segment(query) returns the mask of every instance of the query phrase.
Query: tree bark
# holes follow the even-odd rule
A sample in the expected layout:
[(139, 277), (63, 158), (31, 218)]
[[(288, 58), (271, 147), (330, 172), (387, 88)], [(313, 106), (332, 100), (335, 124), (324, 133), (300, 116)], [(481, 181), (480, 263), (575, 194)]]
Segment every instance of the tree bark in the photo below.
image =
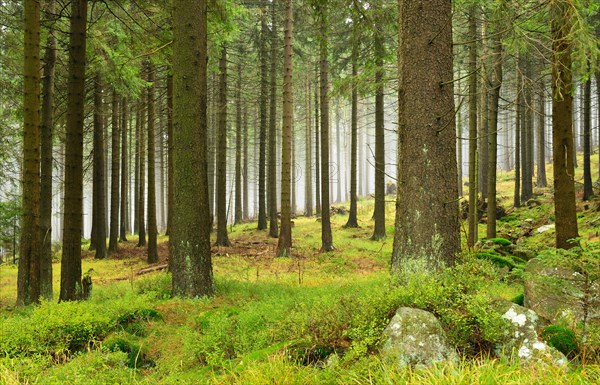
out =
[(173, 200), (174, 194), (174, 182), (173, 178), (174, 172), (173, 149), (174, 144), (173, 141), (174, 134), (173, 129), (173, 76), (168, 74), (167, 79), (167, 133), (168, 137), (167, 140), (168, 152), (167, 157), (168, 161), (167, 194), (167, 234), (171, 236), (171, 225), (173, 218), (172, 216), (174, 204)]
[[(145, 108), (147, 104), (147, 92), (144, 88), (141, 93), (140, 108), (140, 124), (138, 149), (139, 155), (139, 173), (138, 180), (139, 178), (138, 205), (138, 227), (139, 238), (137, 247), (143, 247), (147, 245), (146, 236), (145, 200), (146, 186), (145, 187), (146, 179), (145, 149), (146, 141), (145, 137), (146, 125), (146, 113)], [(146, 75), (141, 76), (146, 80)]]
[[(235, 100), (236, 106), (236, 136), (235, 159), (235, 198), (234, 221), (235, 224), (241, 224), (243, 216), (242, 203), (242, 123), (242, 108), (241, 95), (242, 73), (241, 62), (238, 62), (237, 67), (237, 73), (238, 77), (236, 83)], [(242, 58), (245, 55), (241, 54)]]
[(277, 199), (276, 166), (277, 141), (276, 138), (277, 134), (276, 129), (277, 119), (276, 96), (276, 85), (277, 35), (277, 30), (275, 1), (273, 0), (271, 10), (271, 54), (270, 58), (271, 62), (270, 73), (270, 104), (269, 125), (268, 178), (267, 184), (269, 223), (269, 237), (278, 237)]
[(226, 187), (227, 143), (227, 49), (224, 44), (221, 48), (221, 53), (219, 63), (219, 88), (218, 121), (217, 170), (216, 188), (217, 192), (216, 197), (217, 229), (217, 234), (216, 245), (221, 246), (230, 246), (227, 231), (227, 210)]
[(572, 11), (568, 0), (558, 0), (550, 3), (553, 60), (552, 61), (552, 85), (553, 99), (552, 108), (554, 184), (555, 213), (556, 223), (556, 247), (566, 249), (576, 245), (568, 241), (578, 237), (578, 228), (576, 210), (574, 178), (574, 148), (572, 119), (573, 109), (571, 55), (571, 47), (573, 43), (570, 36)]
[(419, 270), (431, 271), (453, 263), (460, 248), (456, 169), (456, 134), (454, 113), (452, 51), (451, 7), (451, 0), (432, 0), (425, 2), (416, 2), (408, 0), (399, 0), (399, 37), (398, 60), (399, 91), (398, 96), (399, 115), (398, 138), (398, 193), (396, 203), (395, 236), (391, 264), (393, 272)]
[(515, 129), (515, 173), (514, 198), (513, 205), (516, 209), (521, 206), (520, 192), (521, 190), (521, 158), (520, 154), (521, 148), (521, 130), (523, 109), (522, 104), (522, 74), (519, 68), (519, 63), (520, 57), (517, 55), (516, 62), (516, 106)]
[(306, 132), (305, 145), (305, 216), (309, 217), (313, 215), (313, 200), (312, 171), (312, 146), (311, 125), (312, 121), (311, 110), (311, 90), (310, 83), (311, 85), (309, 71), (307, 71), (305, 86), (305, 110), (306, 114), (305, 119), (305, 128)]
[(119, 123), (120, 119), (119, 112), (119, 98), (113, 87), (112, 110), (112, 115), (111, 148), (112, 146), (111, 155), (112, 164), (111, 167), (111, 199), (110, 210), (109, 243), (108, 250), (109, 254), (116, 253), (118, 249), (119, 223), (119, 197), (119, 186), (120, 176), (119, 172), (120, 150), (120, 128)]
[(319, 94), (319, 78), (320, 74), (319, 65), (317, 65), (315, 69), (316, 76), (315, 77), (315, 89), (314, 94), (315, 110), (314, 115), (315, 113), (315, 207), (316, 215), (319, 216), (321, 215), (321, 196), (320, 192), (321, 186), (321, 172), (320, 161), (321, 157), (320, 148), (320, 117)]
[(591, 116), (591, 78), (588, 78), (584, 85), (584, 89), (583, 114), (584, 118), (583, 127), (583, 141), (584, 146), (583, 150), (584, 154), (583, 164), (584, 172), (583, 174), (584, 184), (583, 200), (586, 201), (590, 200), (594, 195), (591, 172), (591, 123), (592, 125)]
[(282, 147), (281, 154), (282, 158), (281, 175), (281, 226), (276, 253), (278, 257), (287, 256), (291, 256), (292, 242), (291, 211), (291, 169), (293, 166), (292, 160), (293, 122), (293, 63), (292, 59), (293, 37), (293, 0), (287, 0), (285, 6), (284, 56), (283, 102), (283, 114)]
[(210, 246), (210, 215), (207, 178), (207, 54), (207, 6), (205, 0), (173, 0), (173, 88), (174, 92), (173, 115), (173, 163), (174, 167), (173, 182), (173, 211), (170, 232), (170, 260), (169, 265), (172, 276), (172, 296), (200, 297), (211, 296), (214, 292), (212, 265)]
[(81, 239), (83, 220), (83, 147), (85, 88), (86, 46), (87, 0), (72, 0), (71, 6), (70, 37), (69, 42), (69, 71), (68, 86), (65, 164), (65, 182), (63, 242), (61, 265), (60, 301), (68, 301), (78, 299), (82, 293), (81, 282)]
[(546, 162), (546, 154), (545, 147), (546, 143), (545, 138), (545, 90), (543, 77), (541, 74), (538, 83), (538, 108), (537, 143), (537, 178), (536, 183), (538, 187), (547, 187), (547, 181), (545, 164)]
[(148, 63), (148, 82), (150, 84), (147, 90), (148, 94), (147, 100), (148, 106), (148, 139), (147, 143), (148, 163), (148, 189), (147, 204), (148, 236), (148, 263), (156, 263), (159, 261), (157, 249), (157, 235), (158, 231), (157, 226), (156, 191), (156, 154), (155, 109), (155, 68), (153, 64)]
[(93, 124), (94, 128), (93, 149), (93, 188), (94, 192), (93, 197), (93, 233), (96, 259), (103, 259), (107, 257), (106, 238), (106, 209), (105, 205), (107, 201), (106, 194), (105, 158), (104, 156), (105, 140), (104, 130), (105, 130), (103, 98), (103, 80), (101, 75), (96, 75), (94, 82), (94, 111)]
[(55, 0), (48, 0), (44, 9), (45, 18), (49, 21), (48, 34), (44, 57), (42, 89), (41, 132), (41, 166), (40, 171), (41, 175), (40, 204), (40, 279), (40, 294), (44, 299), (51, 300), (53, 296), (52, 267), (52, 199), (53, 145), (54, 115), (54, 93), (56, 57), (56, 39), (54, 35), (55, 31), (53, 24), (55, 20)]
[(267, 55), (268, 57), (266, 43), (268, 32), (266, 20), (266, 10), (267, 0), (262, 0), (261, 25), (260, 48), (260, 138), (258, 191), (258, 230), (267, 230), (266, 193), (265, 185), (266, 181), (266, 161), (267, 139)]
[(129, 227), (129, 171), (128, 162), (129, 158), (128, 149), (129, 144), (128, 141), (128, 107), (127, 100), (124, 96), (121, 100), (121, 159), (121, 181), (120, 218), (119, 239), (122, 243), (127, 241), (127, 230)]
[(382, 27), (376, 17), (374, 24), (375, 31), (374, 44), (376, 72), (375, 75), (375, 85), (376, 89), (375, 94), (375, 195), (374, 212), (373, 216), (374, 220), (374, 229), (371, 240), (380, 240), (386, 238), (385, 223), (385, 138), (384, 115), (384, 87), (383, 80), (384, 76), (383, 59), (385, 54)]
[(469, 12), (469, 34), (471, 41), (469, 44), (469, 107), (469, 203), (468, 226), (468, 236), (467, 243), (469, 247), (473, 247), (477, 241), (478, 237), (478, 215), (477, 194), (478, 190), (477, 186), (478, 182), (477, 151), (477, 136), (478, 132), (477, 125), (477, 77), (476, 73), (477, 69), (477, 27), (476, 23), (477, 5), (471, 5)]
[[(359, 227), (357, 217), (357, 174), (358, 120), (358, 95), (357, 84), (353, 84), (351, 94), (351, 135), (350, 188), (350, 205), (348, 221), (344, 226), (348, 228), (355, 228)], [(359, 52), (359, 45), (357, 20), (353, 21), (352, 34), (352, 78), (356, 83), (358, 73), (357, 68), (357, 64)], [(354, 9), (356, 10), (357, 5), (354, 1)], [(357, 12), (355, 10), (354, 15), (356, 16)]]
[(244, 105), (243, 118), (243, 154), (242, 152), (243, 160), (242, 169), (243, 191), (242, 214), (243, 220), (249, 220), (249, 180), (248, 165), (249, 161), (248, 154), (248, 110), (247, 105)]
[(40, 10), (39, 0), (26, 0), (24, 4), (25, 30), (24, 45), (23, 116), (24, 120), (23, 135), (22, 215), (21, 220), (21, 231), (17, 285), (17, 305), (21, 306), (39, 302), (41, 289), (40, 282), (41, 255), (40, 238), (40, 163), (41, 159), (40, 150), (41, 141), (40, 132)]

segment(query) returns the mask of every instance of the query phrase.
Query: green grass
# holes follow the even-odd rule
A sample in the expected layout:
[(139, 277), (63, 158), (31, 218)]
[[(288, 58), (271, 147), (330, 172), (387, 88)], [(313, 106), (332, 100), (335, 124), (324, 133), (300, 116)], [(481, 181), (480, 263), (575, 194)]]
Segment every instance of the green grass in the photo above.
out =
[[(94, 287), (90, 301), (75, 303), (45, 303), (36, 307), (14, 309), (17, 269), (11, 265), (0, 265), (0, 383), (5, 384), (446, 384), (588, 384), (600, 382), (600, 365), (573, 366), (570, 372), (540, 365), (527, 367), (489, 357), (489, 347), (504, 329), (497, 305), (508, 302), (524, 292), (520, 276), (489, 261), (477, 259), (474, 254), (463, 253), (457, 267), (435, 275), (428, 274), (391, 278), (388, 271), (393, 241), (394, 204), (386, 204), (387, 239), (371, 242), (373, 200), (360, 200), (358, 206), (360, 229), (345, 229), (347, 216), (336, 215), (331, 218), (336, 251), (320, 255), (320, 222), (315, 218), (295, 218), (293, 258), (273, 258), (276, 241), (250, 223), (229, 227), (234, 248), (214, 248), (215, 297), (208, 299), (170, 299), (170, 274), (161, 272), (138, 276), (134, 273), (146, 265), (143, 249), (134, 248), (135, 238), (122, 247), (119, 257), (96, 262), (90, 252), (84, 252), (83, 271), (93, 270)], [(387, 365), (376, 355), (382, 331), (398, 306), (414, 306), (434, 312), (442, 323), (451, 342), (458, 347), (462, 359), (460, 363), (402, 370)], [(499, 223), (499, 237), (511, 239), (501, 232), (518, 232), (526, 218), (532, 218), (536, 227), (552, 221), (551, 190), (543, 190), (541, 207), (516, 209), (506, 221)], [(518, 246), (537, 252), (552, 246), (553, 231), (521, 239)], [(588, 211), (579, 220), (581, 233), (587, 242), (595, 242), (599, 214)], [(511, 201), (511, 174), (502, 173), (499, 185), (501, 203), (508, 207)], [(60, 264), (54, 263), (55, 291), (59, 286)], [(513, 266), (521, 266), (523, 261), (507, 256)], [(479, 225), (480, 237), (485, 236), (485, 225)]]

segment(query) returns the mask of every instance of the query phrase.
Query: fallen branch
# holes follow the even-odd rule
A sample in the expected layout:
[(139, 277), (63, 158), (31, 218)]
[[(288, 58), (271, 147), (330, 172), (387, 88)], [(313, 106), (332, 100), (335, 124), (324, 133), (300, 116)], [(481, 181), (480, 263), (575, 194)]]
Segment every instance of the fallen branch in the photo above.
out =
[(157, 271), (163, 270), (167, 268), (168, 268), (168, 263), (164, 263), (164, 264), (157, 265), (141, 269), (136, 272), (136, 275), (141, 275)]

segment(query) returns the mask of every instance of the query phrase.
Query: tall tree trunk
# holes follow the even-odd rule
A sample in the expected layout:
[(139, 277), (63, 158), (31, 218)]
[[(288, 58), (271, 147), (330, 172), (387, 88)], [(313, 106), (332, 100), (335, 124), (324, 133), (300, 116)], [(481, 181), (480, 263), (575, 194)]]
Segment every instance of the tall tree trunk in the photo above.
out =
[(375, 99), (375, 200), (373, 217), (374, 219), (374, 229), (371, 240), (380, 240), (386, 238), (385, 225), (385, 138), (384, 115), (384, 87), (383, 80), (384, 76), (383, 61), (385, 53), (384, 47), (382, 25), (379, 24), (379, 20), (376, 20), (374, 42), (375, 60), (375, 64), (377, 68), (375, 75), (376, 90)]
[(140, 207), (139, 203), (140, 199), (139, 197), (140, 187), (139, 188), (140, 180), (140, 137), (141, 127), (140, 123), (141, 117), (141, 113), (140, 102), (138, 102), (135, 120), (135, 143), (133, 143), (135, 149), (134, 164), (134, 194), (133, 192), (134, 200), (134, 205), (133, 203), (134, 211), (134, 233), (139, 235), (139, 215)]
[(267, 61), (268, 57), (266, 43), (268, 32), (266, 20), (266, 10), (267, 0), (263, 0), (261, 4), (263, 8), (261, 15), (260, 57), (260, 141), (258, 183), (258, 230), (267, 230), (266, 193), (265, 185), (266, 181), (267, 125)]
[[(350, 188), (350, 207), (348, 220), (344, 227), (351, 228), (359, 228), (357, 218), (357, 152), (358, 142), (357, 138), (358, 128), (358, 98), (357, 83), (352, 84), (351, 99), (351, 135)], [(357, 80), (357, 67), (359, 43), (358, 38), (358, 27), (357, 23), (353, 23), (352, 38), (352, 78), (355, 83)], [(355, 11), (358, 3), (354, 2), (354, 9)]]
[(128, 162), (129, 158), (128, 149), (128, 108), (127, 100), (124, 96), (121, 100), (121, 142), (121, 182), (120, 217), (119, 239), (122, 243), (127, 241), (127, 230), (129, 227), (129, 213), (128, 209), (129, 205), (129, 171)]
[(469, 247), (473, 247), (477, 241), (478, 237), (478, 221), (477, 186), (478, 182), (477, 153), (477, 77), (476, 73), (477, 69), (477, 27), (476, 23), (477, 5), (471, 5), (469, 12), (469, 34), (471, 41), (469, 44), (469, 110), (469, 193), (468, 236), (467, 243)]
[(103, 259), (107, 257), (106, 238), (106, 184), (105, 167), (104, 163), (105, 159), (104, 155), (105, 151), (105, 137), (104, 132), (105, 128), (103, 98), (103, 80), (101, 75), (96, 75), (94, 83), (94, 114), (93, 123), (94, 127), (93, 154), (93, 183), (94, 197), (93, 204), (93, 232), (95, 239), (95, 259)]
[[(146, 113), (145, 109), (147, 104), (147, 92), (144, 88), (141, 93), (140, 110), (140, 120), (139, 143), (139, 174), (138, 211), (139, 239), (137, 247), (142, 247), (146, 246), (146, 234), (145, 201), (146, 185), (145, 187), (146, 179), (146, 158), (145, 149), (146, 141), (145, 137), (146, 125)], [(144, 75), (144, 81), (146, 76)]]
[(538, 187), (546, 187), (547, 183), (546, 170), (545, 166), (546, 160), (546, 154), (545, 147), (546, 143), (545, 138), (545, 90), (543, 77), (541, 74), (538, 83), (538, 108), (537, 106), (538, 114), (537, 137), (537, 178), (536, 183)]
[(583, 113), (584, 118), (583, 127), (583, 141), (584, 146), (583, 150), (584, 154), (583, 165), (584, 171), (583, 175), (584, 183), (584, 187), (583, 200), (586, 201), (590, 199), (594, 194), (592, 181), (591, 170), (591, 126), (592, 122), (591, 113), (591, 78), (588, 78), (584, 85), (584, 90)]
[(320, 74), (319, 65), (317, 65), (315, 69), (316, 74), (315, 79), (315, 89), (314, 93), (315, 109), (315, 182), (315, 209), (317, 217), (321, 215), (321, 195), (320, 191), (321, 187), (321, 165), (320, 161), (321, 157), (320, 146), (320, 119), (319, 90), (319, 80)]
[(336, 202), (342, 202), (342, 187), (341, 189), (342, 181), (342, 173), (341, 150), (340, 132), (341, 130), (341, 110), (338, 102), (336, 105), (336, 109), (335, 113), (336, 115), (336, 167), (337, 171), (336, 194)]
[(503, 78), (502, 65), (503, 61), (502, 52), (502, 43), (501, 39), (502, 27), (498, 18), (494, 18), (492, 35), (492, 53), (493, 65), (490, 82), (489, 103), (489, 121), (488, 144), (488, 170), (487, 175), (488, 179), (487, 184), (487, 238), (496, 238), (496, 196), (497, 194), (496, 187), (498, 131), (498, 116), (500, 92)]
[(157, 190), (159, 191), (157, 215), (160, 219), (157, 223), (159, 232), (166, 232), (166, 194), (165, 190), (166, 186), (165, 179), (166, 165), (165, 137), (165, 133), (167, 130), (165, 119), (166, 117), (165, 98), (161, 96), (158, 101), (159, 105), (158, 113), (159, 117), (159, 128), (157, 132), (158, 140), (157, 144), (158, 160), (157, 160), (159, 176), (158, 186), (161, 187)]
[(53, 144), (54, 116), (54, 93), (56, 57), (56, 41), (53, 24), (55, 20), (55, 0), (48, 0), (44, 9), (44, 17), (50, 21), (46, 46), (44, 55), (41, 121), (41, 161), (40, 217), (40, 293), (43, 298), (51, 300), (53, 296), (52, 269), (52, 255), (51, 251), (52, 239), (52, 180), (53, 158), (52, 154)]
[(174, 135), (173, 128), (173, 76), (168, 74), (167, 79), (167, 133), (168, 137), (167, 140), (168, 152), (167, 157), (168, 161), (167, 196), (167, 234), (171, 236), (171, 226), (173, 218), (172, 216), (174, 204), (173, 200), (174, 194), (174, 182), (173, 178), (174, 172), (173, 149), (174, 142), (173, 141)]
[(249, 220), (249, 180), (248, 165), (249, 161), (248, 154), (248, 132), (249, 128), (248, 123), (248, 110), (247, 105), (244, 105), (243, 118), (243, 154), (242, 152), (243, 160), (242, 169), (243, 189), (242, 216), (244, 220)]
[(24, 69), (23, 108), (24, 112), (23, 147), (22, 204), (21, 232), (17, 286), (17, 305), (21, 306), (38, 302), (41, 290), (40, 283), (41, 254), (40, 239), (40, 147), (41, 143), (40, 130), (40, 8), (39, 1), (33, 0), (26, 0), (24, 4), (25, 28), (24, 53)]
[(75, 300), (82, 297), (81, 276), (81, 238), (83, 223), (83, 142), (84, 120), (86, 47), (87, 0), (72, 0), (71, 5), (71, 12), (69, 50), (69, 68), (67, 108), (65, 171), (64, 222), (61, 270), (60, 301), (66, 301)]
[(321, 143), (321, 209), (322, 245), (320, 251), (323, 252), (334, 251), (332, 236), (330, 218), (330, 203), (329, 186), (330, 182), (329, 163), (329, 95), (328, 72), (328, 30), (329, 25), (328, 4), (319, 4), (318, 9), (320, 40), (320, 103)]
[(227, 50), (226, 46), (222, 45), (219, 66), (219, 92), (218, 115), (218, 134), (217, 157), (216, 202), (217, 224), (217, 234), (216, 245), (221, 246), (230, 246), (227, 231), (227, 202), (226, 187), (227, 143)]
[(574, 151), (572, 119), (573, 109), (571, 55), (571, 23), (573, 11), (568, 0), (558, 0), (550, 3), (553, 58), (552, 63), (552, 83), (553, 101), (552, 108), (554, 184), (555, 213), (556, 223), (556, 247), (566, 249), (575, 246), (570, 240), (578, 237), (578, 228), (576, 212), (574, 177)]
[(517, 56), (516, 61), (516, 106), (515, 129), (515, 174), (514, 197), (513, 205), (516, 209), (521, 206), (520, 192), (521, 190), (521, 158), (520, 154), (521, 148), (521, 129), (522, 121), (521, 117), (523, 113), (522, 98), (522, 87), (523, 83), (522, 78), (522, 73), (519, 67), (520, 56)]
[(489, 154), (488, 145), (489, 123), (489, 94), (488, 85), (489, 79), (488, 68), (488, 61), (487, 28), (485, 15), (481, 11), (481, 31), (482, 51), (480, 63), (481, 63), (481, 73), (479, 95), (480, 95), (479, 114), (480, 121), (478, 127), (479, 131), (478, 142), (478, 156), (477, 161), (478, 171), (478, 190), (481, 194), (482, 202), (485, 202), (487, 198), (487, 191)]
[(213, 72), (211, 88), (213, 89), (211, 102), (212, 108), (209, 109), (211, 121), (208, 127), (208, 166), (207, 170), (208, 176), (208, 184), (209, 200), (210, 216), (211, 232), (213, 227), (216, 211), (216, 167), (218, 127), (218, 121), (219, 109), (218, 105), (219, 99), (219, 89), (217, 82), (218, 74), (214, 73)]
[(171, 216), (170, 239), (170, 268), (172, 275), (172, 296), (185, 296), (194, 298), (213, 295), (214, 291), (210, 241), (210, 213), (207, 180), (207, 15), (206, 0), (173, 0), (173, 88), (174, 92), (173, 115), (173, 170), (173, 212)]
[(531, 163), (532, 159), (531, 147), (532, 141), (532, 123), (533, 119), (532, 110), (532, 94), (530, 85), (531, 74), (529, 60), (529, 55), (526, 55), (523, 61), (522, 69), (525, 80), (523, 83), (523, 110), (521, 122), (521, 175), (522, 179), (521, 186), (521, 202), (526, 202), (533, 197), (532, 180), (532, 167)]
[[(235, 224), (241, 224), (243, 219), (242, 200), (242, 119), (242, 108), (241, 95), (242, 73), (241, 62), (238, 62), (237, 67), (237, 78), (235, 95), (236, 101), (236, 136), (235, 159), (235, 198), (234, 221)], [(242, 52), (241, 56), (244, 56)]]
[(420, 269), (432, 271), (445, 265), (452, 265), (460, 248), (456, 169), (456, 135), (454, 111), (452, 53), (452, 29), (446, 27), (452, 24), (451, 0), (432, 0), (425, 2), (416, 2), (409, 0), (399, 0), (399, 33), (398, 64), (399, 86), (398, 100), (399, 112), (398, 141), (398, 192), (396, 206), (395, 234), (391, 265), (393, 271)]
[(147, 88), (148, 96), (147, 100), (148, 106), (148, 139), (147, 143), (148, 163), (148, 192), (147, 209), (148, 231), (148, 263), (155, 263), (159, 262), (157, 247), (157, 221), (156, 198), (156, 149), (155, 111), (155, 68), (153, 64), (148, 63), (148, 79), (149, 87)]
[(309, 71), (307, 71), (305, 92), (305, 113), (306, 111), (305, 122), (306, 137), (305, 140), (305, 216), (309, 217), (313, 215), (313, 201), (312, 172), (312, 146), (311, 125), (312, 121), (311, 110), (311, 92)]
[(276, 96), (276, 79), (277, 41), (277, 30), (275, 1), (273, 0), (271, 10), (271, 54), (270, 58), (271, 62), (270, 75), (270, 104), (269, 125), (268, 178), (267, 184), (269, 223), (269, 237), (278, 237), (277, 201), (276, 156), (277, 149), (276, 130), (277, 119)]
[(120, 176), (119, 172), (120, 150), (120, 129), (119, 122), (120, 118), (119, 113), (119, 98), (113, 87), (112, 110), (111, 155), (112, 164), (111, 169), (111, 200), (110, 213), (109, 242), (108, 253), (116, 253), (118, 249), (119, 223), (119, 186)]
[(293, 217), (297, 214), (296, 178), (297, 178), (296, 171), (296, 151), (295, 134), (292, 134), (291, 151), (291, 173), (292, 171), (291, 180), (291, 211)]
[(291, 152), (292, 154), (293, 130), (293, 86), (292, 79), (293, 65), (292, 58), (293, 36), (293, 0), (287, 0), (285, 8), (284, 54), (283, 104), (283, 119), (282, 142), (282, 149), (281, 154), (282, 158), (281, 175), (281, 226), (276, 253), (277, 256), (291, 256), (292, 242), (291, 209), (291, 169), (293, 166)]

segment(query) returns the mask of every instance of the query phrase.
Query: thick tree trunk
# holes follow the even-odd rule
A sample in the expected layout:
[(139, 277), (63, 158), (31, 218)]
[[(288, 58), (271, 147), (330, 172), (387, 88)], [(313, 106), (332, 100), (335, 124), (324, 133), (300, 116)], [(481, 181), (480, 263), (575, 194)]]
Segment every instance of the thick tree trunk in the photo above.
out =
[(560, 0), (550, 3), (553, 58), (552, 65), (552, 89), (553, 99), (552, 108), (554, 184), (555, 213), (556, 223), (556, 247), (566, 249), (576, 245), (568, 241), (578, 237), (578, 228), (576, 212), (574, 170), (574, 149), (572, 120), (573, 110), (571, 56), (571, 39), (570, 35), (571, 27), (572, 10), (568, 0)]
[(275, 1), (273, 0), (271, 10), (271, 54), (270, 58), (271, 62), (270, 75), (270, 105), (269, 124), (268, 179), (267, 184), (269, 223), (269, 237), (278, 237), (277, 199), (276, 157), (277, 149), (276, 129), (277, 119), (276, 96), (276, 86), (277, 34), (277, 30)]
[(469, 204), (468, 227), (468, 236), (467, 243), (469, 247), (473, 247), (478, 238), (478, 219), (477, 190), (478, 179), (477, 154), (477, 136), (478, 132), (477, 127), (477, 60), (477, 27), (476, 23), (477, 5), (471, 5), (469, 12), (469, 34), (471, 41), (469, 44), (469, 110)]
[(25, 28), (24, 52), (23, 115), (24, 120), (23, 133), (23, 165), (22, 188), (22, 206), (21, 231), (17, 285), (17, 305), (21, 306), (38, 302), (41, 290), (40, 279), (41, 256), (40, 235), (40, 146), (41, 139), (40, 134), (40, 8), (39, 1), (33, 0), (26, 0), (24, 4)]
[(330, 195), (329, 186), (330, 182), (329, 163), (329, 95), (328, 72), (328, 19), (328, 9), (327, 4), (319, 4), (318, 8), (320, 39), (320, 103), (321, 143), (321, 209), (322, 245), (320, 251), (323, 252), (334, 251), (332, 236), (330, 218)]
[(119, 102), (119, 98), (115, 90), (113, 88), (112, 109), (112, 117), (111, 148), (112, 146), (111, 155), (112, 164), (111, 167), (111, 194), (110, 213), (109, 242), (108, 253), (116, 253), (118, 249), (119, 221), (119, 186), (120, 176), (119, 172), (120, 150), (120, 129)]
[(156, 197), (156, 163), (155, 159), (156, 151), (155, 113), (155, 69), (153, 64), (148, 63), (148, 82), (150, 84), (147, 90), (148, 94), (148, 139), (147, 143), (148, 163), (148, 198), (147, 202), (148, 236), (148, 263), (155, 263), (159, 262), (157, 247), (157, 220)]
[(121, 188), (120, 211), (120, 218), (119, 239), (122, 243), (127, 241), (127, 230), (129, 227), (129, 171), (128, 162), (129, 158), (128, 149), (129, 144), (128, 143), (128, 107), (127, 100), (124, 96), (121, 100), (121, 139), (122, 143), (121, 146), (122, 150), (121, 155)]
[(217, 176), (216, 183), (216, 193), (217, 233), (216, 245), (221, 246), (230, 246), (227, 231), (227, 202), (226, 187), (227, 143), (227, 49), (224, 44), (221, 49), (221, 54), (219, 64), (219, 92), (218, 115)]
[(293, 166), (291, 152), (292, 154), (293, 128), (293, 86), (292, 79), (293, 65), (292, 58), (293, 36), (293, 0), (287, 0), (285, 10), (284, 53), (283, 105), (283, 116), (282, 147), (281, 154), (282, 158), (281, 175), (281, 228), (276, 253), (277, 256), (291, 256), (292, 243), (291, 210), (291, 169)]
[(268, 34), (266, 19), (266, 10), (267, 0), (263, 0), (262, 5), (263, 9), (261, 13), (260, 60), (260, 139), (258, 183), (258, 230), (267, 230), (266, 194), (266, 190), (265, 186), (266, 182), (267, 126), (267, 53), (266, 41)]
[(56, 57), (56, 39), (53, 24), (55, 20), (55, 1), (51, 0), (46, 3), (44, 11), (45, 18), (50, 21), (44, 57), (42, 88), (41, 133), (41, 161), (40, 217), (40, 294), (44, 299), (51, 300), (53, 296), (52, 267), (52, 254), (51, 250), (52, 240), (52, 205), (53, 141), (54, 119), (54, 93)]
[(396, 225), (391, 265), (393, 271), (420, 269), (429, 271), (453, 264), (460, 247), (456, 169), (456, 135), (454, 111), (452, 53), (452, 29), (446, 27), (451, 25), (451, 0), (432, 0), (425, 2), (416, 2), (409, 0), (399, 0), (399, 32), (398, 73), (399, 77), (398, 192), (396, 204)]
[(81, 238), (83, 223), (83, 142), (84, 120), (85, 86), (86, 46), (87, 0), (72, 0), (71, 5), (71, 13), (69, 51), (69, 68), (67, 108), (65, 171), (64, 222), (61, 270), (60, 301), (77, 300), (82, 294), (81, 279)]
[(210, 245), (210, 213), (207, 180), (207, 10), (206, 0), (173, 0), (173, 88), (174, 92), (172, 152), (174, 169), (173, 178), (173, 212), (171, 216), (170, 239), (170, 256), (169, 267), (172, 274), (172, 296), (198, 297), (209, 296), (214, 293), (212, 265)]
[(95, 259), (103, 259), (107, 257), (106, 238), (106, 184), (104, 158), (105, 138), (104, 132), (105, 128), (103, 101), (103, 80), (101, 75), (96, 75), (94, 83), (94, 111), (93, 124), (94, 128), (93, 149), (93, 188), (94, 192), (93, 197), (93, 229), (95, 252)]

